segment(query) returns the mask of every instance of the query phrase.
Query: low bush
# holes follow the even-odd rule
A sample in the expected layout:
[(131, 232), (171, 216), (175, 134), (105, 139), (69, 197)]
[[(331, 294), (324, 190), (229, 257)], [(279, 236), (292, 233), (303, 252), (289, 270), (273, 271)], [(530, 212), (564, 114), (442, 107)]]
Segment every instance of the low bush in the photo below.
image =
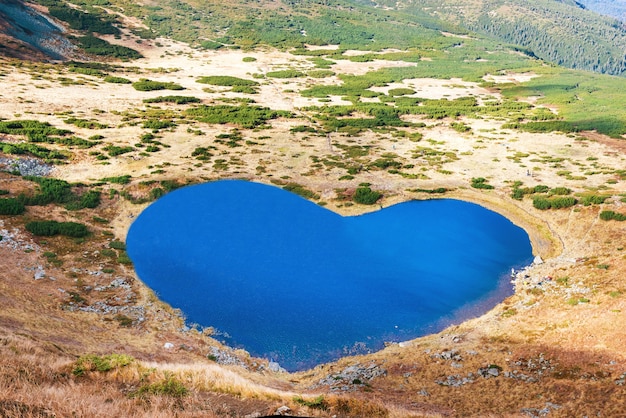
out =
[(272, 71), (267, 73), (266, 74), (267, 77), (276, 78), (286, 79), (287, 78), (296, 78), (303, 77), (306, 75), (302, 72), (297, 70), (280, 70), (276, 71)]
[(356, 189), (353, 199), (356, 203), (362, 204), (369, 205), (375, 204), (377, 201), (381, 199), (383, 195), (380, 192), (374, 191), (368, 186), (361, 186)]
[(301, 185), (294, 183), (290, 183), (282, 187), (283, 189), (299, 195), (307, 199), (319, 199), (320, 197), (319, 195)]
[(141, 91), (169, 90), (184, 90), (184, 87), (176, 83), (172, 82), (164, 82), (154, 81), (147, 79), (141, 79), (138, 81), (131, 84), (136, 90)]
[(120, 241), (111, 241), (109, 244), (109, 248), (120, 250), (126, 250), (126, 244)]
[(198, 121), (207, 123), (222, 124), (230, 123), (237, 124), (245, 128), (254, 128), (264, 124), (269, 120), (281, 117), (292, 117), (291, 112), (285, 111), (277, 111), (264, 107), (244, 105), (239, 106), (223, 105), (206, 106), (202, 105), (191, 109), (187, 109), (186, 114)]
[(122, 77), (112, 76), (106, 76), (104, 79), (105, 82), (117, 84), (130, 84), (133, 82), (128, 79)]
[(90, 232), (85, 225), (80, 223), (72, 222), (42, 221), (33, 221), (26, 224), (26, 229), (34, 235), (39, 236), (49, 236), (62, 235), (70, 237), (79, 238), (87, 236)]
[(594, 195), (585, 195), (581, 197), (580, 201), (583, 205), (587, 206), (595, 204), (600, 204), (604, 203), (607, 199), (611, 197), (610, 195), (598, 195), (592, 194)]
[(626, 214), (623, 214), (608, 210), (605, 210), (600, 213), (599, 218), (606, 221), (612, 220), (621, 221), (626, 221)]
[(472, 178), (471, 183), (471, 187), (479, 189), (494, 189), (494, 186), (488, 184), (486, 179), (481, 177), (477, 178)]
[(130, 394), (131, 397), (144, 397), (150, 395), (162, 395), (174, 397), (181, 397), (186, 396), (189, 392), (187, 388), (177, 379), (171, 376), (168, 376), (161, 381), (142, 386), (138, 389)]
[(143, 102), (146, 103), (170, 103), (181, 104), (196, 103), (200, 103), (201, 99), (191, 96), (175, 96), (169, 95), (171, 96), (161, 96), (154, 98), (144, 99)]
[(88, 372), (94, 371), (101, 372), (106, 372), (123, 367), (126, 367), (135, 361), (133, 357), (125, 354), (112, 354), (103, 356), (99, 356), (94, 354), (88, 354), (80, 357), (75, 363), (72, 372), (75, 376), (81, 376)]
[(120, 155), (131, 152), (135, 150), (132, 146), (122, 146), (108, 145), (102, 149), (108, 152), (111, 157)]
[(570, 207), (575, 205), (578, 201), (573, 197), (564, 197), (548, 198), (544, 196), (538, 196), (533, 199), (533, 206), (537, 209), (543, 210), (552, 209), (557, 209)]
[(122, 176), (102, 178), (100, 181), (110, 183), (119, 184), (124, 185), (130, 183), (131, 177), (130, 175), (122, 175)]
[(298, 404), (309, 408), (323, 410), (328, 410), (328, 403), (325, 399), (323, 395), (320, 395), (315, 398), (311, 400), (307, 400), (299, 396), (293, 397), (293, 401)]
[(19, 200), (15, 198), (4, 198), (0, 200), (0, 215), (20, 215), (25, 211), (25, 207), (23, 203)]
[(123, 60), (136, 59), (143, 57), (139, 52), (130, 48), (119, 45), (110, 44), (109, 42), (91, 35), (87, 35), (78, 38), (74, 38), (75, 42), (86, 52), (93, 55), (115, 57)]
[(249, 80), (236, 77), (232, 76), (225, 76), (206, 76), (200, 77), (197, 81), (198, 83), (214, 85), (219, 86), (246, 86), (251, 87), (260, 85), (259, 83), (253, 80)]

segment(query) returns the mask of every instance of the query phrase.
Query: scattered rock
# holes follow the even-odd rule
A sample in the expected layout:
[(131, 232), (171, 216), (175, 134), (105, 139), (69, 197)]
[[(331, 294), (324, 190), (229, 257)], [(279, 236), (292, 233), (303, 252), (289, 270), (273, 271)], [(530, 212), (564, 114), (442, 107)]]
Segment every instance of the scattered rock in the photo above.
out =
[(163, 347), (163, 348), (168, 349), (172, 349), (174, 346), (175, 345), (169, 342), (166, 342)]
[(268, 365), (268, 369), (272, 372), (277, 373), (286, 373), (287, 371), (279, 365), (279, 363), (272, 361), (270, 361)]
[(440, 353), (436, 353), (431, 355), (432, 358), (435, 358), (445, 360), (452, 360), (456, 362), (460, 362), (463, 360), (462, 357), (457, 350), (445, 350)]
[(503, 369), (499, 366), (495, 365), (489, 365), (489, 366), (482, 368), (478, 369), (478, 375), (482, 376), (484, 378), (499, 377), (500, 373)]
[(546, 416), (553, 410), (557, 410), (561, 408), (561, 406), (547, 401), (545, 407), (540, 409), (538, 408), (522, 408), (521, 412), (531, 417), (536, 418)]
[(40, 265), (36, 267), (34, 275), (34, 279), (36, 280), (40, 280), (46, 277), (45, 271), (41, 265)]
[(48, 176), (56, 168), (53, 166), (45, 163), (40, 160), (33, 158), (22, 158), (17, 157), (13, 158), (0, 158), (0, 166), (3, 170), (12, 172), (17, 171), (23, 176)]
[(223, 365), (234, 365), (243, 367), (247, 369), (247, 364), (238, 357), (232, 353), (232, 349), (227, 348), (223, 349), (216, 347), (211, 347), (207, 356), (207, 357), (211, 359), (217, 363)]
[(370, 381), (377, 377), (386, 375), (387, 371), (375, 363), (365, 366), (358, 363), (347, 367), (338, 373), (329, 375), (312, 386), (312, 388), (317, 388), (321, 386), (329, 386), (331, 391), (335, 391), (348, 392), (357, 390), (360, 387), (368, 385)]
[(287, 414), (291, 412), (291, 408), (288, 408), (290, 407), (284, 405), (280, 407), (276, 410), (275, 415), (283, 415)]
[(435, 383), (444, 386), (459, 387), (463, 385), (473, 383), (474, 381), (473, 377), (474, 377), (473, 373), (468, 373), (467, 377), (463, 377), (457, 374), (448, 376), (443, 379), (436, 380)]

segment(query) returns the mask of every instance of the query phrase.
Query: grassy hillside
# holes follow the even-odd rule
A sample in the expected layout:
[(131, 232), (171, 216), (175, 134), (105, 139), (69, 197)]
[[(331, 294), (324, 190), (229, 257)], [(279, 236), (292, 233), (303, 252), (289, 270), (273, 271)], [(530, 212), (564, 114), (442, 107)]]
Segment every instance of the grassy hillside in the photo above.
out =
[(320, 45), (333, 44), (352, 49), (379, 50), (387, 48), (408, 49), (418, 44), (423, 48), (444, 49), (458, 43), (458, 39), (443, 36), (442, 31), (461, 34), (471, 31), (501, 42), (520, 45), (523, 52), (563, 66), (617, 75), (626, 73), (626, 62), (623, 52), (626, 47), (626, 30), (619, 21), (592, 13), (573, 1), (530, 0), (518, 1), (502, 0), (458, 1), (410, 0), (402, 2), (350, 0), (329, 2), (324, 0), (237, 2), (223, 2), (215, 0), (169, 0), (158, 2), (131, 2), (127, 0), (83, 0), (76, 2), (89, 12), (88, 18), (77, 16), (77, 10), (68, 11), (63, 0), (39, 0), (40, 4), (48, 5), (55, 17), (72, 20), (72, 27), (107, 33), (116, 32), (111, 25), (112, 15), (103, 13), (103, 7), (139, 18), (149, 29), (137, 28), (137, 32), (144, 36), (165, 36), (210, 49), (232, 46), (248, 49), (260, 45), (269, 45), (284, 48), (301, 46), (305, 44)]
[(579, 6), (575, 1), (526, 0), (519, 1), (499, 0), (482, 0), (474, 2), (420, 0), (406, 1), (407, 8), (419, 9), (426, 8), (444, 19), (454, 21), (472, 31), (510, 43), (522, 46), (537, 57), (563, 66), (617, 75), (623, 74), (626, 69), (626, 63), (623, 52), (626, 46), (626, 32), (623, 24), (615, 19), (598, 15)]

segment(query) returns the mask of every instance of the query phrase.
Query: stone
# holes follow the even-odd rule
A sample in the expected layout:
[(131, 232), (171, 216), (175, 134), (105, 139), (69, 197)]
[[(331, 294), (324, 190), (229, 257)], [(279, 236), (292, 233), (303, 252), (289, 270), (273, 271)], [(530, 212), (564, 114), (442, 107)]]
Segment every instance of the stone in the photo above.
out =
[(268, 365), (268, 369), (272, 372), (277, 373), (283, 373), (287, 371), (279, 365), (279, 363), (272, 361), (270, 361)]
[(291, 410), (288, 406), (283, 405), (276, 410), (275, 414), (278, 415), (284, 415), (292, 411)]

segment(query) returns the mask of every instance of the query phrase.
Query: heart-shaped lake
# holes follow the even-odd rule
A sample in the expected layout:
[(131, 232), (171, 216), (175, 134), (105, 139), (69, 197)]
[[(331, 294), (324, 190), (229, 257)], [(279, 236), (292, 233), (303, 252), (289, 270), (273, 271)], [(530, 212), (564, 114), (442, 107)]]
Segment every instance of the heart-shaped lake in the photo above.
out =
[(216, 328), (226, 343), (278, 362), (289, 371), (299, 370), (344, 356), (378, 350), (387, 342), (406, 340), (437, 331), (453, 321), (483, 313), (512, 292), (507, 272), (531, 262), (532, 256), (528, 234), (500, 215), (475, 204), (449, 199), (407, 202), (357, 217), (344, 217), (277, 187), (236, 180), (226, 180), (182, 188), (166, 195), (144, 210), (130, 228), (127, 240), (128, 251), (139, 277), (165, 301), (182, 311), (189, 322)]

